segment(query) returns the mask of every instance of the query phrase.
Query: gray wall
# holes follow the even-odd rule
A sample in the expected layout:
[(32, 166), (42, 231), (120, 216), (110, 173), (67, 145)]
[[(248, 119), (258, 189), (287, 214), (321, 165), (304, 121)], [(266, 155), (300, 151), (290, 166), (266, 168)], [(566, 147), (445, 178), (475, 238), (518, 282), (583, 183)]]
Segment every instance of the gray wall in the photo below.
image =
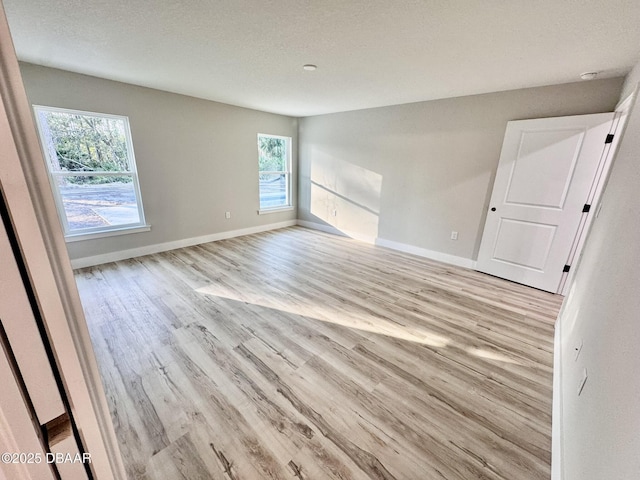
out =
[[(638, 211), (640, 176), (640, 102), (636, 101), (612, 168), (608, 183), (602, 198), (602, 208), (589, 233), (575, 278), (558, 320), (561, 334), (561, 370), (562, 393), (562, 411), (564, 480), (624, 480), (640, 478), (640, 310), (640, 215)], [(640, 62), (629, 77), (623, 92), (623, 99), (634, 90), (640, 80)], [(584, 367), (588, 371), (588, 379), (582, 394), (577, 396), (577, 387)], [(583, 345), (579, 358), (575, 360), (573, 352), (582, 339)]]
[[(618, 100), (623, 80), (619, 78), (448, 99), (304, 118), (299, 124), (299, 219), (332, 225), (345, 232), (369, 239), (379, 238), (468, 259), (476, 258), (507, 121), (522, 119), (594, 113), (612, 111)], [(460, 232), (457, 242), (449, 239), (452, 230)]]
[[(258, 215), (258, 189), (257, 132), (293, 137), (293, 178), (296, 179), (297, 151), (297, 119), (252, 110), (28, 64), (20, 64), (29, 101), (35, 104), (122, 115), (129, 117), (146, 219), (152, 227), (152, 231), (71, 243), (67, 244), (72, 259), (96, 255), (295, 219), (297, 211)], [(224, 211), (231, 211), (231, 219), (225, 220)]]

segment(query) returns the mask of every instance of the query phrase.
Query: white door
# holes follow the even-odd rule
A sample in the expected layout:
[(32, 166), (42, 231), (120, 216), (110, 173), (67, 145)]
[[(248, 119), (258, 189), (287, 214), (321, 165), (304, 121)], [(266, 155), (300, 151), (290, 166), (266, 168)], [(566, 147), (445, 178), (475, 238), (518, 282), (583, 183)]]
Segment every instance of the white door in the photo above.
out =
[(557, 292), (573, 242), (576, 236), (586, 202), (602, 157), (614, 114), (599, 114), (516, 121), (508, 122), (477, 262), (477, 270), (551, 292)]

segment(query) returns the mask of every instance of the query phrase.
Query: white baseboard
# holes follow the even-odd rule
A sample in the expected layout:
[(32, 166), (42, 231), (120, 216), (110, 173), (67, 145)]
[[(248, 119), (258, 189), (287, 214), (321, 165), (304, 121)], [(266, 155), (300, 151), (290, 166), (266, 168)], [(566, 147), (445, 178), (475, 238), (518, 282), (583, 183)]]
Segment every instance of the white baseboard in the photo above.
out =
[(376, 237), (366, 235), (356, 232), (345, 230), (341, 230), (328, 224), (321, 224), (319, 223), (301, 220), (298, 220), (297, 223), (300, 226), (322, 231), (333, 234), (350, 238), (370, 244), (375, 245), (376, 241)]
[(473, 260), (439, 252), (381, 238), (372, 238), (338, 230), (334, 226), (307, 221), (298, 220), (297, 224), (304, 227), (353, 238), (369, 243), (399, 251), (416, 255), (449, 264), (466, 268), (474, 269), (476, 264)]
[(561, 347), (562, 343), (561, 334), (561, 313), (556, 321), (554, 340), (553, 392), (552, 413), (552, 447), (551, 480), (562, 480), (564, 476), (562, 466), (563, 450), (562, 403), (562, 354)]
[(376, 239), (376, 245), (381, 246), (427, 258), (456, 266), (473, 269), (476, 263), (473, 260), (448, 254), (410, 245), (381, 238)]
[(71, 264), (74, 269), (87, 267), (142, 256), (205, 243), (262, 232), (272, 230), (293, 226), (297, 224), (296, 219), (287, 221), (212, 234), (173, 241), (159, 244), (155, 244), (137, 248), (119, 251), (71, 260)]
[(332, 234), (342, 236), (348, 236), (343, 232), (332, 226), (327, 224), (322, 224), (314, 222), (302, 220), (297, 220), (297, 225), (316, 230), (321, 231)]
[(366, 243), (372, 244), (450, 264), (467, 268), (475, 268), (475, 262), (469, 259), (422, 248), (381, 238), (375, 238), (352, 232), (342, 231), (330, 225), (302, 220), (291, 220), (277, 223), (218, 233), (136, 248), (87, 257), (78, 258), (71, 261), (72, 267), (76, 269), (153, 254), (180, 248), (236, 237), (297, 225), (337, 235), (353, 238)]

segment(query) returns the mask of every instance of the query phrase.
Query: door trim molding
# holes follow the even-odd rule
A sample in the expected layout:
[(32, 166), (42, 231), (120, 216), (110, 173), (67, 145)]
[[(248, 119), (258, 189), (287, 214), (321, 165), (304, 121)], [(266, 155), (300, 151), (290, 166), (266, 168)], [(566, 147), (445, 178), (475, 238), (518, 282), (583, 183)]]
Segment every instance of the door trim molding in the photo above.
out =
[(637, 92), (637, 88), (616, 106), (610, 134), (614, 136), (613, 142), (605, 145), (600, 165), (589, 196), (584, 202), (592, 206), (579, 227), (566, 263), (572, 266), (571, 270), (562, 277), (556, 293), (565, 296), (567, 295), (576, 273), (583, 247), (593, 222), (598, 215), (601, 205), (602, 198), (616, 154), (620, 141), (624, 133), (630, 110), (633, 105)]

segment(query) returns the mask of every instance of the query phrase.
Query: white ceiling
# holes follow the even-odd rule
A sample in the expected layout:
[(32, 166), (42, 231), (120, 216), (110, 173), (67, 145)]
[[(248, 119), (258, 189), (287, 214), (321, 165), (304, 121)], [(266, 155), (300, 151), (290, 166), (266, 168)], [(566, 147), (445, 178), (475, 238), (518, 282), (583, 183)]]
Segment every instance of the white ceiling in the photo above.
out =
[[(3, 0), (19, 58), (23, 61), (261, 110), (296, 116), (302, 116), (576, 81), (580, 73), (593, 70), (602, 71), (600, 78), (625, 75), (640, 56), (640, 0), (182, 0)], [(319, 65), (315, 72), (302, 71), (307, 62)]]

